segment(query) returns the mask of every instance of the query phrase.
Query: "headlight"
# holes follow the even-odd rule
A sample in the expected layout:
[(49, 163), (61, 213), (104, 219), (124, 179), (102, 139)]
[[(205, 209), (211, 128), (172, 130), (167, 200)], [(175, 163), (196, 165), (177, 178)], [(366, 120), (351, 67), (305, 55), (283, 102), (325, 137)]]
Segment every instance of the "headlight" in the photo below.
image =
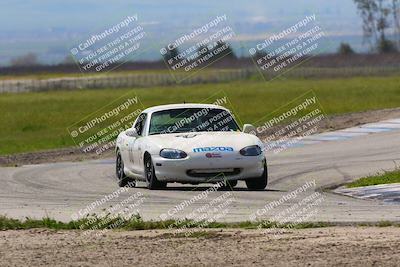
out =
[(171, 159), (179, 159), (186, 158), (187, 156), (187, 154), (183, 151), (175, 149), (162, 149), (160, 152), (160, 156), (164, 158)]
[(240, 154), (244, 156), (257, 156), (261, 154), (262, 152), (261, 148), (257, 145), (252, 145), (254, 146), (248, 146), (240, 150)]

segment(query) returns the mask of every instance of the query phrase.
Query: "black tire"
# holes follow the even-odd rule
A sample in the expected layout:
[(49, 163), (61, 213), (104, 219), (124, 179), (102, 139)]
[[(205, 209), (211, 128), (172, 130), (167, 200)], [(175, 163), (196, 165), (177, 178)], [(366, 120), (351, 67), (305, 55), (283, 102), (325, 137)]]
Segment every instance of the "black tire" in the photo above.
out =
[(238, 181), (239, 180), (235, 180), (231, 181), (227, 181), (229, 187), (234, 188), (236, 185), (237, 187)]
[(227, 179), (224, 183), (224, 186), (221, 187), (220, 190), (230, 190), (234, 188), (238, 183), (238, 180), (233, 180), (229, 181)]
[(145, 157), (145, 163), (144, 161), (145, 167), (144, 165), (145, 169), (146, 184), (148, 189), (151, 190), (165, 188), (167, 185), (167, 183), (158, 181), (156, 176), (154, 166), (150, 156), (146, 156), (148, 157)]
[(262, 175), (261, 176), (257, 178), (253, 178), (247, 179), (245, 180), (247, 188), (250, 190), (264, 190), (266, 187), (268, 183), (268, 170), (267, 165), (268, 164), (264, 163), (264, 171)]
[(124, 171), (124, 164), (119, 150), (118, 149), (116, 156), (116, 175), (118, 179), (118, 184), (120, 187), (124, 187), (128, 186), (132, 187), (135, 183), (135, 180), (129, 177), (127, 177)]

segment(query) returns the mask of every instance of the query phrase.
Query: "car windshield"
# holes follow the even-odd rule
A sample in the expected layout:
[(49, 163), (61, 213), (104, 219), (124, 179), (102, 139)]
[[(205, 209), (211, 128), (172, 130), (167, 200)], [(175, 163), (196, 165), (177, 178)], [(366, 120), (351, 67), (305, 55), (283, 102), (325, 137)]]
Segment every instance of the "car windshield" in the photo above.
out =
[(181, 108), (179, 109), (175, 109), (159, 111), (152, 114), (150, 124), (149, 135), (159, 134), (192, 132), (213, 131), (239, 131), (240, 129), (233, 117), (227, 110), (211, 108)]

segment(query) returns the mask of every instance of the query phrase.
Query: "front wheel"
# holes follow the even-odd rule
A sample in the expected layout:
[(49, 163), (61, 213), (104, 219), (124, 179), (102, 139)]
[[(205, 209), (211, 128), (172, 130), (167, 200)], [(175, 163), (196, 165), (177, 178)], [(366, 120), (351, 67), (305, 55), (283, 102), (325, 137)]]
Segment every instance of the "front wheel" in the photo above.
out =
[(219, 190), (231, 190), (238, 184), (238, 180), (233, 180), (229, 181), (227, 180), (223, 182), (223, 186), (219, 188), (221, 189)]
[(145, 173), (147, 188), (151, 190), (162, 188), (165, 188), (167, 185), (167, 183), (158, 181), (156, 176), (155, 173), (154, 165), (153, 164), (150, 156), (147, 156), (145, 160)]
[(260, 177), (248, 179), (245, 180), (247, 188), (250, 190), (263, 190), (266, 188), (268, 181), (268, 174), (267, 165), (265, 161), (264, 166), (264, 171), (262, 175)]
[(118, 179), (118, 185), (121, 187), (130, 186), (134, 186), (135, 182), (132, 178), (127, 177), (124, 171), (124, 165), (120, 151), (118, 149), (116, 157), (116, 175)]

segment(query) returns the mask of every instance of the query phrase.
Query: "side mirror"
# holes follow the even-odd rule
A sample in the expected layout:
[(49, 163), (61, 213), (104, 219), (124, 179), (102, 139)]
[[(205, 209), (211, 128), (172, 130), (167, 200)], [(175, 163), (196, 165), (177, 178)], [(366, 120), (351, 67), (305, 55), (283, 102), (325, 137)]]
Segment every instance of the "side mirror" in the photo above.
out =
[(256, 127), (250, 124), (244, 124), (243, 128), (243, 132), (246, 133), (250, 134), (257, 135)]
[(131, 129), (127, 129), (125, 132), (126, 135), (132, 137), (137, 137), (138, 135), (138, 134), (135, 128), (129, 128)]

